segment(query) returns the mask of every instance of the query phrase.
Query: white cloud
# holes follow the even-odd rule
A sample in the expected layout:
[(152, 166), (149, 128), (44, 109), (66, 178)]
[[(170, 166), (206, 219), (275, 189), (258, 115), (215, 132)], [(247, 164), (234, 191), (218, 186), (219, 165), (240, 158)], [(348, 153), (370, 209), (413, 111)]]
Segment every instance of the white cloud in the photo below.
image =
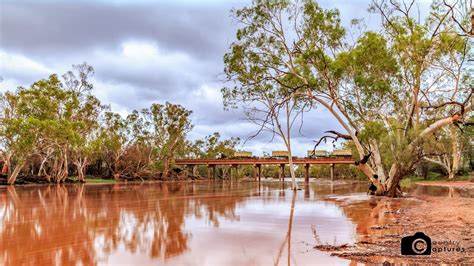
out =
[(192, 92), (192, 96), (196, 98), (193, 99), (197, 99), (203, 101), (207, 101), (211, 103), (218, 103), (222, 104), (222, 95), (219, 88), (208, 86), (210, 85), (204, 84), (201, 86), (196, 90)]
[[(21, 85), (28, 85), (19, 83), (25, 79), (30, 80), (35, 80), (47, 77), (47, 76), (53, 72), (50, 68), (43, 64), (20, 54), (0, 50), (0, 74), (4, 80), (3, 83), (9, 82), (11, 86), (15, 82), (17, 82), (16, 86)], [(1, 85), (3, 87), (5, 86)]]
[(132, 41), (127, 41), (121, 44), (121, 52), (122, 56), (118, 58), (116, 54), (111, 54), (107, 52), (98, 54), (99, 56), (103, 56), (109, 59), (115, 59), (116, 62), (130, 63), (129, 66), (133, 68), (138, 67), (145, 67), (149, 66), (154, 67), (158, 66), (163, 67), (179, 67), (191, 63), (191, 58), (184, 53), (178, 52), (161, 52), (157, 44), (149, 41), (138, 41), (134, 40)]
[(14, 91), (20, 84), (17, 80), (13, 79), (3, 79), (0, 83), (0, 92), (10, 91)]

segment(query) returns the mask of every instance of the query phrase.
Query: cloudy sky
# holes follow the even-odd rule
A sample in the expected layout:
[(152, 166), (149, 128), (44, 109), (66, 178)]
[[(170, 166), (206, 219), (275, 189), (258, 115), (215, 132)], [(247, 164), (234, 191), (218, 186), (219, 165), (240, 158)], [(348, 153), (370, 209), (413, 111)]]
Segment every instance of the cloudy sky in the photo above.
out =
[[(0, 84), (0, 91), (15, 90), (17, 86), (26, 86), (53, 73), (63, 73), (70, 69), (71, 65), (86, 62), (95, 68), (94, 93), (105, 103), (111, 105), (112, 110), (124, 114), (133, 110), (147, 107), (152, 103), (169, 101), (180, 104), (193, 111), (192, 121), (195, 126), (190, 135), (192, 139), (201, 138), (216, 131), (226, 138), (233, 136), (244, 139), (258, 128), (245, 120), (242, 110), (224, 111), (220, 91), (222, 86), (223, 58), (234, 38), (237, 26), (229, 16), (230, 9), (248, 5), (249, 1), (189, 0), (172, 1), (128, 0), (69, 1), (65, 0), (10, 1), (0, 0), (0, 76), (4, 79)], [(306, 114), (302, 134), (296, 134), (294, 142), (294, 154), (301, 155), (312, 148), (313, 142), (324, 130), (340, 129), (325, 110), (315, 110)], [(364, 18), (368, 25), (377, 24), (377, 15), (369, 15), (366, 11), (370, 0), (343, 0), (337, 1), (325, 0), (319, 2), (323, 7), (340, 9), (344, 24), (348, 24), (351, 18)], [(259, 154), (284, 147), (277, 138), (270, 144), (271, 136), (262, 135), (246, 143), (242, 148)]]

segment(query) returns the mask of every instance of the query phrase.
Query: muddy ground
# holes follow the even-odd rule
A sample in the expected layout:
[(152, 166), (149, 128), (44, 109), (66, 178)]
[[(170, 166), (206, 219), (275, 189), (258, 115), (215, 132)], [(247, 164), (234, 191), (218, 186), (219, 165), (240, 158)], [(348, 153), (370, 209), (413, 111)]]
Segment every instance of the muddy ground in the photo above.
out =
[[(453, 264), (474, 265), (474, 198), (421, 196), (394, 199), (382, 197), (372, 197), (362, 200), (358, 198), (354, 199), (350, 197), (342, 198), (327, 198), (326, 200), (336, 202), (356, 225), (357, 239), (356, 243), (339, 246), (333, 246), (322, 243), (314, 248), (331, 252), (332, 255), (368, 264), (423, 264), (427, 263), (438, 264), (442, 263)], [(417, 232), (423, 232), (431, 238), (432, 248), (436, 248), (436, 252), (432, 251), (430, 255), (402, 256), (400, 247), (401, 237), (415, 234)], [(449, 241), (444, 243), (434, 243), (437, 241)]]

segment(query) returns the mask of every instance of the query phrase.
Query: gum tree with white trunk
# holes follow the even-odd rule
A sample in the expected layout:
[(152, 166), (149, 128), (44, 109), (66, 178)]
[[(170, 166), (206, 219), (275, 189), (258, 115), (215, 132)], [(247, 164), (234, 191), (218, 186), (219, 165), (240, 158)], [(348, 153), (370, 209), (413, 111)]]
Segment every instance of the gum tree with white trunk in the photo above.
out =
[[(377, 31), (361, 31), (355, 38), (351, 30), (342, 27), (338, 10), (324, 10), (313, 1), (291, 2), (287, 1), (271, 2), (262, 1), (232, 12), (241, 27), (237, 33), (237, 39), (231, 46), (231, 52), (224, 57), (227, 77), (239, 82), (234, 91), (273, 84), (275, 90), (284, 89), (290, 91), (291, 98), (306, 101), (326, 108), (347, 132), (328, 131), (330, 135), (322, 137), (344, 138), (352, 141), (359, 158), (358, 167), (377, 188), (377, 195), (400, 196), (399, 183), (402, 177), (411, 172), (423, 157), (422, 144), (440, 129), (450, 125), (461, 126), (467, 114), (472, 111), (472, 79), (466, 68), (467, 57), (471, 48), (467, 38), (450, 18), (449, 9), (439, 3), (433, 5), (431, 13), (423, 22), (418, 19), (415, 2), (375, 1), (370, 7), (371, 11), (381, 16), (382, 23)], [(431, 109), (444, 110), (449, 114), (443, 117), (432, 116)], [(352, 24), (360, 26), (360, 21), (354, 20)], [(349, 34), (355, 40), (350, 42)]]

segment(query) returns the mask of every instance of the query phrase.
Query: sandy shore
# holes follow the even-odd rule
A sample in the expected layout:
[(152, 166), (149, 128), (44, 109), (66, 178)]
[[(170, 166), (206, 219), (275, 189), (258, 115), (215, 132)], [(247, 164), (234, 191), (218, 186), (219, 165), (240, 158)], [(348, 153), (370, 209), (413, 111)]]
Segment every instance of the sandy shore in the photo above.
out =
[[(357, 242), (353, 245), (334, 246), (322, 244), (315, 248), (333, 253), (332, 255), (364, 263), (380, 264), (385, 262), (399, 264), (423, 264), (427, 263), (438, 264), (465, 264), (474, 265), (474, 198), (447, 197), (437, 197), (419, 196), (402, 199), (393, 199), (381, 197), (372, 197), (363, 200), (348, 198), (327, 198), (328, 201), (333, 201), (341, 207), (348, 218), (356, 224)], [(422, 232), (429, 236), (436, 251), (427, 256), (402, 256), (400, 248), (401, 237), (412, 235), (417, 232)]]

